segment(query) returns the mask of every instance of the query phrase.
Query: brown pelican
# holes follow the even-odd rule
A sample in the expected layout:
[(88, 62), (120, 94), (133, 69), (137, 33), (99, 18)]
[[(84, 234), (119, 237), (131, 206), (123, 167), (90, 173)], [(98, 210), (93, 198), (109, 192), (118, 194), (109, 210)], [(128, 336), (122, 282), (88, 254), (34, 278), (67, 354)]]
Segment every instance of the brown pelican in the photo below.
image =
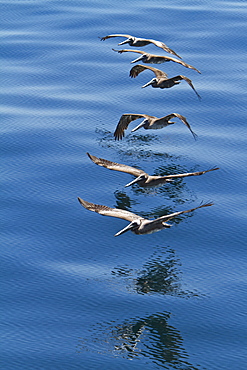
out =
[(124, 49), (120, 50), (112, 49), (112, 50), (121, 54), (121, 53), (128, 52), (133, 52), (137, 53), (142, 54), (141, 56), (131, 62), (131, 63), (135, 63), (140, 61), (144, 63), (156, 64), (160, 64), (166, 62), (172, 61), (180, 64), (187, 68), (193, 69), (199, 73), (201, 73), (199, 70), (192, 66), (188, 64), (181, 60), (179, 60), (175, 58), (167, 56), (163, 56), (152, 54), (145, 52), (137, 50), (128, 49)]
[(103, 41), (110, 38), (117, 37), (124, 37), (127, 39), (117, 45), (129, 44), (131, 46), (137, 47), (141, 47), (145, 46), (149, 44), (153, 44), (158, 47), (161, 48), (167, 52), (172, 54), (175, 55), (181, 59), (181, 58), (176, 52), (171, 49), (165, 44), (162, 42), (151, 39), (138, 38), (130, 35), (124, 34), (113, 34), (100, 38), (102, 42)]
[(191, 80), (187, 77), (182, 75), (178, 75), (174, 77), (170, 78), (168, 78), (167, 74), (164, 72), (160, 70), (153, 67), (145, 66), (137, 64), (130, 71), (130, 77), (136, 78), (134, 77), (136, 77), (142, 72), (147, 69), (151, 70), (154, 73), (156, 77), (154, 78), (149, 82), (142, 86), (142, 88), (144, 88), (150, 85), (155, 88), (169, 88), (180, 83), (182, 81), (180, 80), (185, 80), (195, 92), (199, 99), (201, 99), (200, 95), (198, 94), (193, 85)]
[(115, 208), (111, 208), (107, 206), (94, 204), (86, 201), (80, 198), (78, 198), (81, 205), (88, 210), (107, 216), (115, 217), (119, 218), (124, 219), (130, 222), (127, 226), (115, 234), (114, 236), (118, 236), (124, 233), (129, 230), (138, 235), (149, 234), (173, 226), (165, 222), (175, 217), (182, 214), (194, 211), (194, 210), (205, 207), (212, 206), (214, 203), (206, 203), (194, 208), (188, 210), (176, 212), (168, 215), (165, 215), (153, 220), (149, 220), (135, 214), (129, 211), (124, 210)]
[(133, 132), (143, 127), (145, 129), (161, 129), (169, 125), (177, 123), (169, 120), (176, 117), (177, 117), (186, 125), (192, 134), (195, 140), (197, 136), (191, 128), (185, 117), (180, 114), (176, 113), (172, 113), (168, 115), (160, 118), (159, 118), (145, 114), (123, 114), (120, 119), (115, 130), (114, 134), (115, 140), (121, 140), (124, 136), (124, 132), (128, 127), (129, 123), (133, 121), (140, 118), (144, 118), (145, 119), (137, 126), (130, 131)]
[(111, 170), (114, 170), (130, 174), (137, 177), (132, 181), (124, 186), (127, 187), (136, 183), (141, 187), (145, 187), (160, 186), (166, 183), (171, 181), (176, 178), (181, 178), (193, 176), (199, 176), (212, 171), (220, 169), (218, 168), (213, 168), (208, 170), (196, 172), (179, 174), (162, 176), (151, 176), (142, 170), (126, 165), (117, 163), (91, 155), (87, 153), (90, 159), (96, 164)]

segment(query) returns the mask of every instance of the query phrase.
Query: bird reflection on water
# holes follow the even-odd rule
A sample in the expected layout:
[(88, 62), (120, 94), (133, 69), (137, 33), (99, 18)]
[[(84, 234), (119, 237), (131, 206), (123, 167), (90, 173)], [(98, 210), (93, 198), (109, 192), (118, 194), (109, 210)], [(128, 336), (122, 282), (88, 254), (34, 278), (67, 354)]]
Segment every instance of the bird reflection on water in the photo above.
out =
[[(169, 247), (160, 247), (156, 246), (154, 252), (142, 266), (138, 269), (134, 269), (129, 265), (119, 265), (112, 270), (112, 275), (117, 279), (123, 279), (129, 291), (135, 292), (141, 294), (154, 294), (169, 295), (183, 298), (202, 297), (201, 293), (194, 291), (184, 290), (182, 284), (182, 273), (180, 269), (181, 264), (180, 260), (176, 255), (175, 250)], [(153, 244), (150, 249), (154, 248)]]
[[(151, 366), (157, 365), (162, 368), (177, 368), (177, 364), (181, 368), (193, 370), (198, 370), (198, 367), (189, 362), (189, 355), (186, 351), (183, 345), (183, 338), (177, 328), (169, 324), (171, 312), (160, 312), (150, 314), (142, 317), (126, 318), (119, 321), (110, 320), (96, 323), (90, 330), (90, 332), (84, 334), (79, 340), (77, 348), (77, 353), (83, 353), (86, 351), (94, 351), (100, 354), (105, 354), (109, 353), (114, 356), (120, 356), (124, 359), (129, 360), (137, 358), (141, 361), (142, 359)], [(124, 284), (128, 289), (138, 294), (149, 294), (170, 295), (182, 298), (189, 298), (201, 296), (197, 293), (183, 290), (181, 280), (180, 261), (175, 252), (172, 248), (156, 246), (152, 255), (138, 270), (132, 269), (131, 266), (118, 266), (111, 271), (115, 281), (114, 284), (119, 290), (119, 285), (115, 283), (117, 279), (124, 280)], [(93, 342), (93, 346), (88, 344)]]
[[(169, 324), (171, 313), (166, 312), (157, 313), (141, 317), (127, 319), (122, 322), (113, 321), (99, 323), (95, 324), (91, 331), (95, 352), (103, 354), (110, 353), (114, 356), (120, 356), (127, 360), (138, 358), (151, 366), (157, 366), (168, 369), (173, 368), (178, 369), (177, 364), (182, 369), (198, 370), (197, 365), (195, 366), (189, 362), (189, 356), (183, 345), (183, 339), (178, 329)], [(86, 351), (94, 350), (88, 347), (88, 343), (92, 342), (92, 338), (80, 337), (77, 347), (77, 354)]]
[[(100, 354), (110, 354), (114, 356), (120, 356), (124, 359), (129, 360), (136, 358), (145, 361), (145, 364), (149, 363), (152, 369), (155, 364), (161, 368), (172, 368), (176, 369), (179, 363), (179, 368), (194, 370), (198, 370), (201, 365), (193, 365), (189, 360), (189, 355), (184, 348), (182, 335), (177, 328), (169, 324), (171, 313), (166, 311), (135, 317), (126, 317), (120, 320), (110, 320), (99, 322), (92, 326), (88, 332), (84, 332), (82, 337), (78, 341), (77, 350), (78, 354), (90, 351)], [(183, 290), (182, 281), (182, 273), (180, 269), (181, 263), (174, 249), (168, 247), (151, 245), (153, 252), (144, 264), (137, 270), (128, 265), (115, 267), (111, 273), (114, 278), (114, 287), (119, 288), (119, 281), (123, 282), (127, 289), (138, 294), (152, 294), (176, 296), (189, 299), (195, 297), (201, 297), (200, 293)], [(128, 365), (126, 362), (126, 369)]]

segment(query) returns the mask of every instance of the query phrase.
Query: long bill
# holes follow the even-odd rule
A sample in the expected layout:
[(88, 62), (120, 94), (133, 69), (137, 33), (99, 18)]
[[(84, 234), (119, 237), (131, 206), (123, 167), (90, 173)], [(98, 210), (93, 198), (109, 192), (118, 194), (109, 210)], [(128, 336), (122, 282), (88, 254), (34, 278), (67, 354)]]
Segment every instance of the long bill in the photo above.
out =
[(114, 235), (114, 236), (118, 236), (132, 229), (135, 225), (131, 222), (131, 223), (121, 230)]
[(128, 187), (138, 182), (139, 182), (140, 178), (140, 176), (136, 178), (124, 186), (127, 187)]
[(153, 80), (150, 81), (141, 87), (144, 88), (152, 84), (153, 82)]
[(118, 43), (118, 45), (122, 45), (127, 43), (131, 40), (127, 39), (125, 40), (120, 43)]
[(142, 55), (136, 59), (130, 62), (133, 63), (137, 62), (143, 59), (143, 55)]
[(139, 129), (145, 126), (145, 123), (149, 123), (148, 122), (145, 118), (141, 123), (131, 130), (131, 132), (134, 132)]

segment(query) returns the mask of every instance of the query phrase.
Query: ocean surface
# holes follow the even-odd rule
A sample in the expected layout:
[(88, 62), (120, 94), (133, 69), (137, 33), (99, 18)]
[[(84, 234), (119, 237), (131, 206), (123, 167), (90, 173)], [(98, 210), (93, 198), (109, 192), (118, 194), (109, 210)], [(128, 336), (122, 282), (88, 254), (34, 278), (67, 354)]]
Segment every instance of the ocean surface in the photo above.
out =
[[(246, 119), (246, 59), (247, 1), (151, 0), (117, 1), (113, 0), (97, 1), (1, 0), (1, 177), (2, 189), (1, 212), (2, 226), (0, 255), (1, 261), (1, 370), (141, 369), (245, 370), (247, 357), (246, 276), (246, 173), (247, 130)], [(149, 66), (163, 70), (171, 77), (181, 74), (191, 79), (196, 90), (201, 96), (201, 101), (185, 81), (169, 89), (140, 88), (155, 76), (151, 71), (145, 71), (135, 78), (129, 78), (131, 63), (139, 54), (128, 52), (119, 55), (111, 49), (132, 48), (128, 45), (118, 46), (125, 38), (118, 37), (100, 41), (101, 37), (111, 34), (126, 34), (162, 41), (182, 56), (183, 60), (197, 68), (201, 73), (172, 62)], [(199, 206), (203, 202), (214, 202), (213, 206), (180, 216), (170, 221), (172, 227), (153, 234), (141, 236), (128, 232), (118, 237), (113, 235), (126, 226), (127, 221), (90, 212), (79, 204), (77, 197), (98, 204), (125, 209), (150, 219)], [(204, 175), (177, 180), (158, 188), (124, 187), (134, 176), (100, 167), (90, 161), (86, 152), (102, 158), (140, 168), (150, 174), (162, 175), (221, 168)], [(161, 117), (174, 112), (184, 115), (198, 137), (196, 141), (184, 124), (175, 118), (175, 124), (159, 130), (130, 131), (141, 121), (131, 122), (122, 141), (115, 141), (113, 134), (121, 115), (125, 113), (140, 113)], [(141, 49), (154, 54), (173, 56), (151, 44)]]

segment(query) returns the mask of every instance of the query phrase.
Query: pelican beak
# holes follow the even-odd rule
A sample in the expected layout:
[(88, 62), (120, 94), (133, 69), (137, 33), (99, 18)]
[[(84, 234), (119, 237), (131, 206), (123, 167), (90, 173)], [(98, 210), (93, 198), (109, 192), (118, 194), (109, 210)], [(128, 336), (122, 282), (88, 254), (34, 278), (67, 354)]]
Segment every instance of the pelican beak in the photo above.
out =
[(153, 82), (153, 80), (150, 81), (141, 87), (144, 88), (152, 84)]
[(119, 46), (127, 43), (131, 40), (127, 39), (122, 42), (118, 44)]
[(141, 56), (136, 59), (130, 62), (133, 63), (137, 62), (143, 59), (143, 55)]
[(114, 235), (114, 236), (118, 236), (128, 231), (129, 230), (130, 230), (136, 225), (134, 224), (131, 222), (131, 223), (121, 230)]
[(139, 129), (145, 126), (145, 124), (147, 121), (145, 118), (140, 124), (131, 130), (131, 132), (134, 132)]
[(140, 178), (140, 176), (134, 179), (134, 180), (129, 183), (124, 186), (127, 187), (128, 187), (138, 182), (139, 182)]

